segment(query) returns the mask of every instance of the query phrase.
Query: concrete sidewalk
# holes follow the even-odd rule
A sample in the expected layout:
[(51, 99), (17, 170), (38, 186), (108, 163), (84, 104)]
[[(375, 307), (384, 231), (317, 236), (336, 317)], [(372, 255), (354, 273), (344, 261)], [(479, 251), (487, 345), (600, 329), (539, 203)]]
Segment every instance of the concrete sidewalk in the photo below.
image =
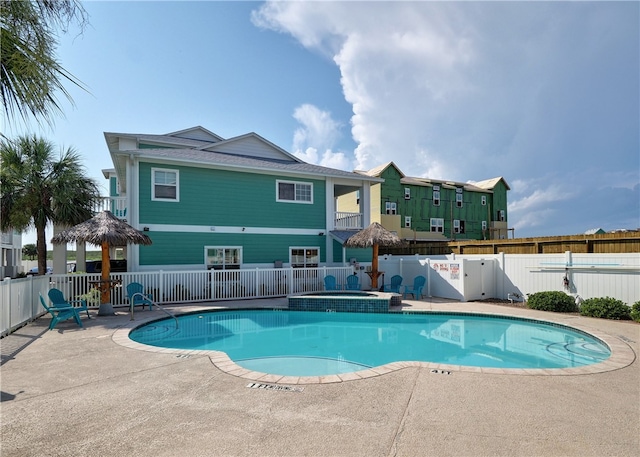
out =
[[(618, 322), (479, 303), (405, 300), (405, 308), (498, 313), (549, 320), (588, 329), (622, 345), (629, 364), (623, 368), (591, 374), (569, 375), (517, 375), (456, 370), (448, 374), (413, 365), (387, 374), (345, 382), (298, 385), (300, 391), (247, 388), (253, 381), (218, 370), (209, 356), (139, 351), (112, 341), (117, 332), (131, 324), (129, 315), (121, 310), (116, 317), (83, 318), (84, 330), (70, 321), (59, 324), (55, 331), (47, 331), (48, 318), (41, 318), (0, 341), (4, 361), (0, 368), (2, 397), (1, 410), (2, 456), (429, 456), (479, 456), (483, 455), (526, 456), (636, 456), (640, 447), (640, 363), (634, 358), (640, 348), (640, 325), (633, 322)], [(282, 299), (216, 303), (222, 307), (266, 307), (287, 306)], [(136, 324), (162, 313), (136, 310)], [(172, 310), (190, 310), (195, 306), (175, 306)]]

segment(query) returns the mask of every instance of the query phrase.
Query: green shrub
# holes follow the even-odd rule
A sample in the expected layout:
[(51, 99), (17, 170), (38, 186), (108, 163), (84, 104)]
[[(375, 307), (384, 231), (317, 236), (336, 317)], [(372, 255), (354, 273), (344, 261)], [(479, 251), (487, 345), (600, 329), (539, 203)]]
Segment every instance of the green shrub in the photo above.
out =
[(561, 291), (544, 291), (530, 294), (527, 301), (528, 308), (545, 311), (558, 312), (577, 312), (577, 307), (574, 298)]
[(630, 316), (634, 321), (639, 322), (640, 322), (640, 301), (636, 301), (632, 306), (631, 313), (630, 311)]
[(580, 314), (584, 316), (618, 320), (627, 320), (631, 318), (630, 314), (631, 308), (620, 300), (609, 297), (603, 297), (599, 298), (594, 298), (586, 299), (582, 304), (580, 308)]

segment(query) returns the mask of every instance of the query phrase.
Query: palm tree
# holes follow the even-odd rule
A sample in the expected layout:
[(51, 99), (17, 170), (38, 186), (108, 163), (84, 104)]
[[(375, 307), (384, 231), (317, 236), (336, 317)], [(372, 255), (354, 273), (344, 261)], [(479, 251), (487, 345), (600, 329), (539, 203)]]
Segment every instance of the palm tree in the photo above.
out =
[(35, 244), (27, 244), (23, 246), (22, 250), (22, 254), (25, 256), (29, 257), (30, 261), (37, 257), (37, 249)]
[(14, 141), (4, 140), (0, 143), (0, 230), (12, 229), (24, 232), (28, 227), (35, 227), (37, 236), (37, 250), (39, 274), (45, 274), (47, 253), (45, 230), (47, 224), (74, 225), (91, 218), (93, 214), (92, 210), (99, 195), (98, 187), (94, 180), (85, 176), (79, 155), (72, 147), (62, 152), (58, 161), (54, 156), (54, 144), (35, 136), (21, 136)]
[(12, 119), (20, 115), (25, 122), (30, 114), (38, 120), (44, 119), (51, 125), (54, 112), (62, 112), (55, 92), (60, 92), (72, 103), (72, 98), (63, 85), (65, 80), (83, 88), (82, 83), (60, 65), (56, 59), (57, 31), (65, 33), (72, 21), (77, 23), (82, 30), (87, 23), (87, 13), (77, 0), (22, 0), (18, 1), (0, 0), (0, 40), (2, 44), (0, 48), (0, 95), (6, 117)]

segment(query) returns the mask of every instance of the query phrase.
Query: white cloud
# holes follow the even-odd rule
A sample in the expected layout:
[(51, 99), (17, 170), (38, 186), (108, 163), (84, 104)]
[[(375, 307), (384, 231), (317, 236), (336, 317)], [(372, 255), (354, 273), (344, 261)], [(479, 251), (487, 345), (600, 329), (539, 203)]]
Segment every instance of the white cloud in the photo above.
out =
[[(513, 187), (510, 197), (510, 225), (533, 229), (525, 235), (546, 232), (559, 234), (581, 224), (587, 227), (598, 225), (599, 214), (609, 214), (621, 223), (638, 219), (639, 205), (630, 205), (613, 214), (609, 202), (599, 200), (595, 188), (625, 189), (632, 194), (640, 181), (640, 140), (636, 131), (640, 121), (640, 55), (638, 15), (640, 8), (636, 3), (434, 2), (268, 2), (253, 14), (254, 24), (294, 36), (303, 46), (332, 58), (340, 70), (344, 97), (353, 106), (352, 135), (358, 146), (353, 153), (356, 168), (367, 169), (392, 160), (408, 175), (467, 181), (503, 176)], [(307, 143), (312, 131), (323, 133), (307, 119), (296, 138), (319, 151), (328, 147)], [(301, 148), (309, 158), (317, 153)]]
[[(330, 113), (309, 104), (304, 104), (295, 109), (293, 117), (301, 124), (294, 133), (293, 144), (293, 154), (306, 162), (339, 169), (349, 169), (351, 164), (343, 152), (333, 152), (332, 149), (341, 135), (339, 123), (333, 120)], [(325, 150), (320, 157), (318, 154), (318, 150)]]

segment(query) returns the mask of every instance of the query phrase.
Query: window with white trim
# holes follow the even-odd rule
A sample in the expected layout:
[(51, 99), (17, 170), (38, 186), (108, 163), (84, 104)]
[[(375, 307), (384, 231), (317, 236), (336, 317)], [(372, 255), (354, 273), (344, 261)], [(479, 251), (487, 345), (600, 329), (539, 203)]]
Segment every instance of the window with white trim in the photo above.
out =
[(405, 228), (411, 228), (411, 216), (405, 216), (404, 220), (405, 222)]
[(430, 218), (430, 231), (432, 232), (443, 233), (444, 231), (444, 219), (442, 218)]
[(205, 246), (205, 263), (208, 270), (212, 269), (217, 270), (239, 270), (242, 263), (242, 247), (232, 246), (228, 247), (222, 246)]
[(456, 203), (457, 207), (462, 207), (463, 205), (463, 195), (461, 192), (457, 192), (459, 193), (456, 193)]
[(482, 197), (481, 195), (481, 204), (484, 206), (486, 206), (487, 202), (487, 196), (483, 195)]
[(455, 220), (453, 221), (454, 229), (454, 233), (464, 233), (465, 231), (465, 222), (461, 220)]
[(276, 188), (277, 196), (276, 201), (281, 202), (291, 202), (313, 204), (313, 184), (311, 183), (288, 181), (284, 181), (276, 180)]
[(155, 201), (170, 201), (179, 202), (179, 170), (169, 169), (152, 168), (151, 172), (152, 180), (152, 194), (151, 199)]
[(293, 268), (304, 268), (317, 267), (319, 263), (319, 247), (290, 247), (290, 263)]
[(487, 221), (482, 221), (481, 223), (481, 227), (483, 231), (486, 231), (487, 229)]
[(360, 202), (360, 190), (357, 190), (356, 193), (356, 204), (359, 204)]
[(440, 204), (440, 191), (433, 190), (433, 205), (435, 206), (439, 206)]
[(404, 196), (405, 200), (409, 200), (410, 199), (410, 195), (411, 193), (410, 188), (406, 187), (404, 189)]
[(498, 215), (499, 217), (499, 221), (505, 221), (506, 219), (506, 215), (505, 210), (500, 210)]
[(390, 215), (394, 215), (397, 214), (397, 206), (396, 202), (386, 202), (385, 204), (385, 208), (386, 214)]

